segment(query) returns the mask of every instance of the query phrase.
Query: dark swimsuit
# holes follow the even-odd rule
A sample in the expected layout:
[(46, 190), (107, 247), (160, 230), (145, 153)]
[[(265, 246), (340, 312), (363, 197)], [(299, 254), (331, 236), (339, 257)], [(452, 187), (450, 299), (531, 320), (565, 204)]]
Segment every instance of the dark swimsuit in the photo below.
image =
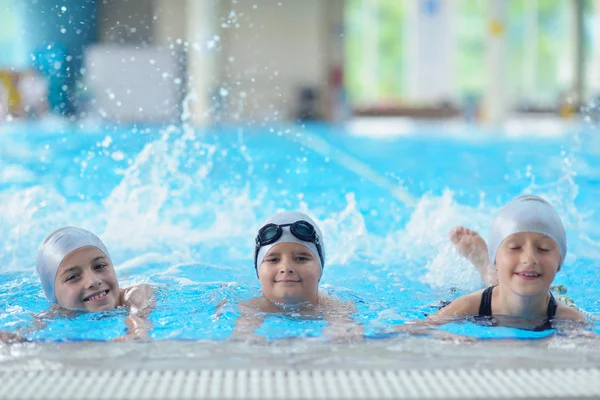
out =
[[(495, 286), (491, 286), (483, 291), (480, 305), (478, 317), (492, 317), (492, 293)], [(555, 299), (551, 292), (549, 292), (550, 296), (547, 312), (547, 317), (543, 324), (534, 328), (534, 331), (540, 331), (544, 330), (553, 329), (552, 322), (556, 314), (557, 308), (557, 304)]]

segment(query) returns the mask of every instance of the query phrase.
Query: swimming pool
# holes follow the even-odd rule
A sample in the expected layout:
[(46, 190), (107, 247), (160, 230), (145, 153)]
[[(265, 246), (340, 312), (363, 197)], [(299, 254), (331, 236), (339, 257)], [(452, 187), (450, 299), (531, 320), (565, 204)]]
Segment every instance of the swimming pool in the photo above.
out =
[[(32, 313), (48, 308), (34, 269), (34, 253), (41, 238), (60, 225), (77, 225), (99, 234), (111, 252), (122, 286), (145, 282), (159, 287), (159, 303), (152, 315), (154, 343), (100, 344), (56, 342), (107, 341), (124, 333), (123, 312), (87, 315), (51, 321), (46, 328), (29, 334), (30, 344), (2, 347), (0, 368), (28, 368), (85, 363), (129, 365), (193, 365), (197, 367), (250, 367), (275, 365), (344, 366), (494, 365), (512, 365), (517, 358), (530, 367), (549, 360), (567, 365), (599, 365), (599, 346), (582, 338), (556, 337), (552, 331), (539, 333), (505, 328), (487, 328), (468, 323), (447, 325), (444, 329), (484, 339), (519, 339), (515, 341), (485, 340), (474, 345), (443, 343), (425, 338), (386, 337), (387, 328), (432, 313), (439, 300), (450, 300), (482, 286), (476, 271), (452, 251), (446, 232), (459, 223), (478, 230), (485, 236), (493, 213), (513, 196), (530, 191), (550, 200), (566, 223), (570, 253), (555, 282), (567, 286), (569, 296), (595, 320), (600, 314), (600, 274), (595, 267), (600, 256), (600, 227), (597, 209), (600, 143), (594, 126), (574, 124), (547, 134), (537, 128), (508, 131), (483, 130), (469, 125), (427, 124), (388, 126), (386, 135), (368, 135), (364, 125), (225, 126), (195, 130), (188, 127), (114, 126), (58, 122), (51, 124), (8, 124), (0, 129), (0, 233), (3, 243), (0, 253), (0, 329), (12, 331), (32, 323)], [(236, 304), (258, 294), (259, 287), (252, 264), (253, 236), (262, 219), (282, 208), (308, 211), (323, 226), (328, 258), (321, 289), (356, 304), (356, 320), (365, 326), (366, 343), (330, 344), (320, 336), (325, 321), (269, 316), (259, 331), (268, 341), (254, 345), (227, 342), (238, 314)], [(227, 305), (215, 312), (224, 299)]]

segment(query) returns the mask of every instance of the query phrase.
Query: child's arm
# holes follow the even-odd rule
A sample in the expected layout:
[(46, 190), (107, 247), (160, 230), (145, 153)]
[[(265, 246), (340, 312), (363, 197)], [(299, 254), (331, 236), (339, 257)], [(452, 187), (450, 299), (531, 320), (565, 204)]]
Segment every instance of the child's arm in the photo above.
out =
[(43, 318), (48, 318), (49, 315), (51, 319), (54, 318), (55, 311), (49, 310), (46, 312), (42, 313), (39, 315), (33, 314), (33, 324), (28, 326), (17, 328), (18, 332), (0, 331), (0, 342), (7, 343), (21, 343), (27, 341), (26, 335), (32, 332), (43, 329), (47, 324)]
[(455, 300), (435, 313), (428, 316), (427, 319), (428, 324), (435, 325), (440, 325), (448, 322), (451, 320), (469, 316), (473, 316), (478, 315), (482, 296), (483, 290), (480, 290), (461, 297)]
[(424, 336), (431, 337), (442, 340), (450, 340), (456, 342), (472, 342), (477, 340), (476, 338), (453, 333), (442, 330), (434, 329), (445, 322), (451, 322), (456, 318), (445, 318), (447, 319), (431, 322), (433, 321), (425, 320), (411, 321), (401, 325), (394, 326), (396, 332), (403, 333), (414, 336)]
[(19, 333), (4, 331), (0, 331), (0, 342), (7, 343), (21, 343), (26, 341), (26, 340), (25, 336)]
[(585, 323), (589, 323), (588, 322), (587, 318), (580, 312), (575, 309), (568, 306), (559, 300), (557, 300), (557, 309), (555, 319), (560, 320), (580, 321)]
[(589, 329), (594, 326), (593, 325), (584, 314), (565, 304), (560, 301), (556, 301), (558, 306), (553, 325), (559, 333), (568, 335), (570, 337), (574, 337), (595, 339), (599, 338), (598, 334)]
[(77, 313), (77, 311), (69, 310), (61, 307), (57, 304), (53, 304), (50, 308), (37, 314), (32, 313), (33, 319), (33, 324), (18, 328), (17, 332), (0, 331), (0, 342), (11, 343), (19, 343), (27, 341), (27, 335), (36, 331), (42, 330), (48, 325), (48, 321), (51, 320), (62, 317), (70, 317)]
[(145, 284), (144, 284), (121, 290), (121, 304), (129, 308), (130, 313), (125, 322), (128, 328), (127, 334), (117, 340), (142, 339), (148, 339), (148, 334), (152, 330), (152, 325), (148, 318), (149, 314), (153, 311), (156, 306), (156, 300), (152, 286)]
[(459, 298), (455, 300), (435, 313), (428, 316), (426, 320), (411, 321), (404, 324), (395, 326), (395, 331), (412, 335), (420, 336), (421, 335), (432, 336), (436, 338), (444, 340), (463, 341), (474, 341), (475, 339), (471, 337), (459, 335), (433, 328), (467, 316), (478, 315), (482, 290)]
[(364, 328), (351, 316), (357, 312), (354, 304), (350, 302), (343, 302), (330, 296), (321, 295), (319, 305), (323, 310), (328, 325), (323, 331), (324, 336), (336, 341), (347, 341), (362, 340), (364, 337)]
[(248, 340), (253, 339), (258, 339), (261, 337), (255, 334), (255, 332), (261, 326), (264, 321), (264, 316), (258, 313), (262, 310), (260, 308), (261, 298), (254, 298), (239, 305), (239, 309), (241, 313), (240, 317), (236, 321), (234, 330), (231, 336), (232, 339)]

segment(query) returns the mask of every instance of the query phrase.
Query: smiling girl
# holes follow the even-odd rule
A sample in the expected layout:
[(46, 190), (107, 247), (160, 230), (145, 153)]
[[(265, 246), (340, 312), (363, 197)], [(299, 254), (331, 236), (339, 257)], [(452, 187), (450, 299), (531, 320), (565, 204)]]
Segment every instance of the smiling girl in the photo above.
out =
[(36, 263), (36, 267), (46, 296), (53, 305), (51, 310), (58, 311), (62, 309), (92, 312), (109, 311), (119, 307), (127, 307), (130, 313), (125, 321), (128, 328), (127, 335), (120, 339), (146, 339), (151, 326), (147, 318), (155, 304), (152, 287), (145, 284), (123, 289), (120, 288), (109, 253), (102, 241), (94, 234), (86, 230), (74, 227), (65, 227), (52, 232), (43, 240), (38, 249)]
[[(495, 317), (495, 323), (500, 322), (496, 317), (501, 316), (505, 325), (521, 325), (524, 320), (532, 323), (535, 329), (545, 329), (551, 327), (552, 320), (571, 320), (586, 321), (586, 316), (556, 300), (549, 290), (556, 274), (561, 268), (564, 262), (567, 250), (566, 234), (561, 220), (548, 202), (538, 196), (524, 195), (516, 198), (503, 207), (494, 220), (490, 232), (488, 252), (491, 266), (496, 270), (496, 274), (487, 274), (484, 268), (486, 258), (477, 253), (468, 255), (479, 268), (485, 280), (496, 284), (487, 288), (459, 298), (427, 319), (431, 322), (444, 322), (444, 319), (468, 316)], [(482, 241), (480, 237), (464, 232), (464, 251), (470, 247), (481, 248), (481, 243), (470, 243), (471, 240)]]

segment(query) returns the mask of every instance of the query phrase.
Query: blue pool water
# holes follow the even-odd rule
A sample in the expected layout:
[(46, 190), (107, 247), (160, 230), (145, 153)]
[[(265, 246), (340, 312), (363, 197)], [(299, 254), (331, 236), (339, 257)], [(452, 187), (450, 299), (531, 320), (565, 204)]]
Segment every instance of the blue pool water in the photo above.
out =
[[(440, 300), (450, 300), (482, 286), (477, 274), (469, 264), (453, 252), (446, 231), (460, 223), (486, 234), (494, 211), (520, 193), (538, 193), (552, 202), (565, 222), (569, 241), (568, 261), (554, 282), (565, 285), (571, 298), (594, 319), (600, 316), (600, 289), (597, 262), (600, 258), (600, 218), (597, 212), (600, 142), (594, 127), (576, 125), (552, 137), (526, 131), (519, 138), (465, 126), (457, 133), (444, 125), (418, 125), (407, 134), (373, 138), (347, 128), (324, 125), (223, 127), (193, 130), (185, 127), (15, 124), (0, 127), (0, 330), (14, 331), (32, 324), (33, 315), (49, 307), (34, 271), (36, 246), (48, 232), (66, 224), (80, 226), (99, 234), (110, 250), (122, 287), (145, 282), (157, 286), (159, 302), (152, 316), (154, 339), (227, 339), (239, 314), (237, 304), (260, 293), (252, 262), (253, 236), (261, 221), (276, 210), (302, 209), (315, 217), (323, 228), (328, 258), (321, 289), (356, 305), (355, 319), (365, 326), (367, 337), (382, 338), (391, 325), (426, 317)], [(28, 334), (31, 341), (108, 340), (124, 334), (124, 311), (52, 320), (45, 329)], [(296, 337), (319, 337), (326, 321), (268, 315), (259, 333), (267, 338)], [(450, 324), (443, 329), (483, 338), (537, 338), (551, 334), (465, 324)]]

